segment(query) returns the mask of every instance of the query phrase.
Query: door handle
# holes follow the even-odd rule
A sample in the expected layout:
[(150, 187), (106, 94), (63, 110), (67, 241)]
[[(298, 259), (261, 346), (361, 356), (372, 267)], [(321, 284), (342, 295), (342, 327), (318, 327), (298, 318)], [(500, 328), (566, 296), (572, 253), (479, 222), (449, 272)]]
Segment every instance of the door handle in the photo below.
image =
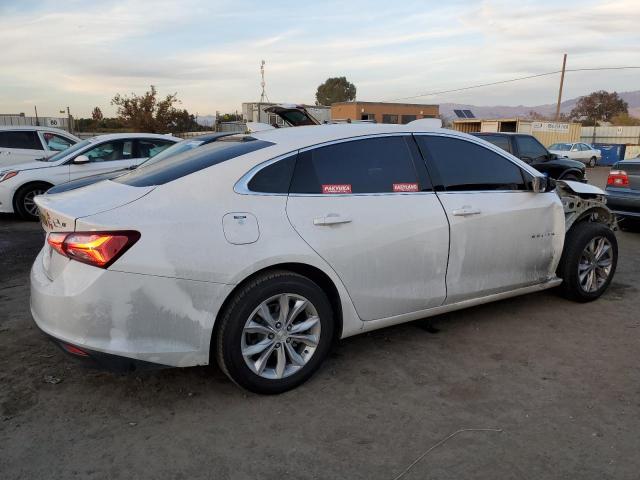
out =
[(462, 216), (464, 217), (473, 215), (477, 215), (481, 213), (480, 209), (473, 208), (469, 206), (463, 206), (463, 207), (453, 210), (452, 213), (455, 216)]
[(313, 218), (313, 224), (317, 226), (324, 226), (340, 224), (349, 223), (352, 221), (351, 218), (334, 213), (330, 213), (325, 216)]

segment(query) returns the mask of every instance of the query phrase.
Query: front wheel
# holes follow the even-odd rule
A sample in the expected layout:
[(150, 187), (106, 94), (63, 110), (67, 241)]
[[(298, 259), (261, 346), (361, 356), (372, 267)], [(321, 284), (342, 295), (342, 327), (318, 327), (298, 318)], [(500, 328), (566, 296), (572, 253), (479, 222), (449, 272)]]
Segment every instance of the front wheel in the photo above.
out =
[(559, 288), (561, 293), (564, 297), (574, 301), (583, 302), (593, 301), (602, 295), (610, 283), (616, 270), (618, 255), (618, 246), (616, 237), (612, 230), (604, 224), (588, 222), (576, 223), (567, 233), (564, 248), (558, 268), (558, 276), (564, 280)]
[(333, 336), (334, 323), (332, 307), (326, 295), (320, 287), (308, 278), (289, 271), (274, 271), (260, 275), (249, 282), (236, 293), (221, 316), (216, 338), (215, 354), (222, 370), (238, 385), (253, 392), (267, 394), (281, 393), (296, 387), (307, 380), (318, 368), (329, 352)]
[(588, 163), (588, 166), (592, 168), (596, 166), (597, 162), (597, 161), (596, 157), (591, 157)]

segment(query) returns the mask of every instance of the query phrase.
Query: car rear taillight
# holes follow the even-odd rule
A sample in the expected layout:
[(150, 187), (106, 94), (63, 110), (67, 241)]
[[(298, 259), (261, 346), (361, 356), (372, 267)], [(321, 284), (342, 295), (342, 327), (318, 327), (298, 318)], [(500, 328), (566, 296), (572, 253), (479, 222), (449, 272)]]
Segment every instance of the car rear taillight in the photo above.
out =
[(607, 181), (607, 185), (617, 187), (629, 187), (629, 180), (628, 176), (626, 172), (622, 170), (611, 170), (608, 177)]
[(47, 241), (52, 248), (62, 255), (77, 261), (101, 268), (106, 268), (112, 264), (134, 244), (140, 237), (140, 233), (135, 231), (117, 231), (113, 232), (83, 232), (61, 233), (53, 232), (48, 234)]

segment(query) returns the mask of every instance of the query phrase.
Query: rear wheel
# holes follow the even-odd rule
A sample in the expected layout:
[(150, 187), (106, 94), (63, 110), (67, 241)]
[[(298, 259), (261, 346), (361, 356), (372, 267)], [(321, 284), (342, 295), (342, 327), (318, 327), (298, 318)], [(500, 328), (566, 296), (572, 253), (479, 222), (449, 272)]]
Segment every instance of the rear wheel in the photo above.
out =
[(599, 223), (581, 222), (572, 227), (567, 234), (563, 251), (558, 270), (558, 276), (564, 280), (559, 289), (563, 296), (574, 301), (587, 302), (599, 298), (604, 292), (610, 283), (616, 270), (618, 254), (617, 240), (612, 230), (607, 226)]
[(43, 194), (52, 186), (45, 183), (32, 183), (21, 187), (16, 193), (14, 197), (14, 208), (17, 214), (23, 219), (35, 221), (39, 218), (37, 205), (36, 205), (34, 200), (35, 196)]
[(215, 353), (221, 369), (238, 385), (256, 393), (271, 394), (281, 393), (296, 387), (312, 376), (327, 355), (332, 342), (334, 323), (331, 305), (326, 295), (319, 286), (306, 277), (288, 271), (273, 271), (259, 276), (240, 289), (234, 296), (219, 320)]
[(597, 162), (597, 161), (596, 157), (591, 157), (588, 163), (588, 166), (593, 168), (594, 167), (596, 166)]

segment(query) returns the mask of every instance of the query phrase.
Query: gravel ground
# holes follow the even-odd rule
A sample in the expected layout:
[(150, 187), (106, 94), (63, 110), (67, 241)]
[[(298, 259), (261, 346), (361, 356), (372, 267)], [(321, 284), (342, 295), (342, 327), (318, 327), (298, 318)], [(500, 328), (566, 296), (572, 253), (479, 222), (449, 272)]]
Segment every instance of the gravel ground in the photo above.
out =
[[(640, 374), (638, 367), (640, 340), (640, 233), (619, 232), (620, 264), (613, 284), (601, 299), (591, 304), (572, 304), (548, 292), (526, 296), (391, 328), (342, 341), (315, 378), (297, 390), (273, 397), (251, 395), (234, 386), (216, 367), (163, 370), (139, 374), (119, 375), (83, 368), (40, 335), (29, 314), (28, 271), (44, 239), (39, 226), (0, 216), (0, 479), (102, 478), (162, 478), (183, 479), (306, 478), (393, 479), (424, 453), (428, 452), (402, 479), (519, 478), (637, 479), (640, 468)], [(592, 182), (601, 183), (606, 176), (606, 168), (589, 171)], [(439, 445), (438, 443), (460, 429), (496, 429), (460, 432)]]

